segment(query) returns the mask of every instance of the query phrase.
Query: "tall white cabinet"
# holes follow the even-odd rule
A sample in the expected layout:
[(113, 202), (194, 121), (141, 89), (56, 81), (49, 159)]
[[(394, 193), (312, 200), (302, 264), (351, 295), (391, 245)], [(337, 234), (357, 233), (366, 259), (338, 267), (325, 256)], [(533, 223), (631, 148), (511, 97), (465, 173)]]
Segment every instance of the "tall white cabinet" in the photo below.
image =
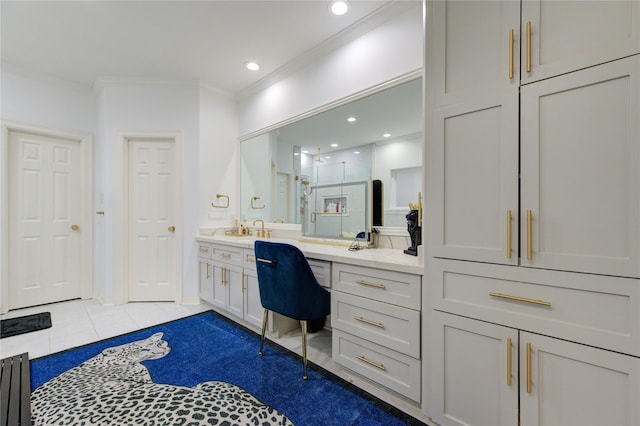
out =
[(427, 1), (425, 86), (426, 90), (426, 260), (429, 289), (423, 306), (432, 308), (423, 316), (428, 364), (424, 375), (425, 411), (438, 424), (640, 424), (640, 131), (640, 1)]

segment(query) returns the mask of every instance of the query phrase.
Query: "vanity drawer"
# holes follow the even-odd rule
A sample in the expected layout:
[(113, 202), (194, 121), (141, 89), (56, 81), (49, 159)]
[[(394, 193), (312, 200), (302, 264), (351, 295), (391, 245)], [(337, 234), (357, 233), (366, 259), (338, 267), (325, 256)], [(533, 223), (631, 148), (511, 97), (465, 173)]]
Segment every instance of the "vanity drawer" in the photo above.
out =
[(416, 358), (420, 358), (420, 313), (417, 311), (340, 292), (334, 291), (331, 298), (332, 302), (332, 327), (366, 339), (375, 343)]
[(238, 247), (228, 246), (223, 246), (213, 245), (213, 254), (212, 259), (232, 265), (242, 266), (243, 262), (243, 249)]
[(357, 266), (348, 264), (334, 263), (332, 270), (332, 285), (335, 290), (413, 309), (419, 310), (421, 305), (421, 276), (412, 274)]
[(312, 259), (307, 259), (310, 266), (319, 284), (323, 287), (327, 288), (331, 288), (331, 262), (322, 260)]
[(334, 361), (357, 373), (417, 402), (420, 402), (421, 386), (420, 360), (394, 351), (350, 334), (334, 329), (332, 333), (332, 355)]
[(203, 243), (202, 244), (201, 242), (197, 244), (199, 245), (198, 254), (200, 258), (212, 259), (212, 255), (213, 251), (212, 246), (211, 244)]
[(243, 252), (243, 267), (246, 269), (256, 270), (256, 261), (254, 249), (244, 249)]
[(432, 304), (435, 309), (564, 339), (634, 355), (640, 357), (640, 280), (635, 279), (518, 267), (439, 259), (433, 259), (429, 268), (432, 293)]

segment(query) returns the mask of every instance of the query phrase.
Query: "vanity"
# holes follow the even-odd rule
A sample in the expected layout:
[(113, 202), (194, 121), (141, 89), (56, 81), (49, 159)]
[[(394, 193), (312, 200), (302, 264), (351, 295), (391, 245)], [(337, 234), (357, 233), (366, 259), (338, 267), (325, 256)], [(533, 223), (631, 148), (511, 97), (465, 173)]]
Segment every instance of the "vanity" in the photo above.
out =
[[(349, 251), (347, 246), (302, 242), (296, 239), (274, 238), (266, 240), (294, 244), (305, 254), (320, 284), (331, 292), (331, 316), (324, 329), (331, 334), (331, 347), (322, 348), (339, 369), (352, 373), (393, 394), (418, 408), (421, 401), (421, 335), (420, 328), (423, 267), (418, 257), (405, 255), (400, 249), (383, 248)], [(200, 297), (219, 312), (259, 333), (262, 325), (263, 309), (260, 302), (253, 245), (254, 237), (202, 236), (197, 237), (200, 272)], [(298, 322), (275, 314), (269, 316), (268, 333), (274, 341), (299, 328)]]

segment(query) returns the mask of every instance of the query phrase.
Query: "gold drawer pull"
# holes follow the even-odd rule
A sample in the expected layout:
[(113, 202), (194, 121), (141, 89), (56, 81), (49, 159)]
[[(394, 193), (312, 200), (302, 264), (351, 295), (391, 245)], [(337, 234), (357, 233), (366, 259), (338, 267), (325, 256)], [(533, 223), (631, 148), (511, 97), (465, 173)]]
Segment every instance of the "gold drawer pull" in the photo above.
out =
[(509, 338), (507, 338), (507, 386), (511, 388), (512, 380), (511, 374), (512, 372), (512, 340), (509, 336)]
[(369, 360), (363, 355), (359, 355), (355, 357), (364, 362), (369, 364), (382, 370), (386, 370), (386, 369), (383, 364), (374, 362), (370, 360)]
[(527, 389), (527, 393), (531, 394), (532, 381), (531, 360), (531, 344), (530, 342), (526, 344), (526, 359), (527, 377), (527, 381), (526, 385)]
[(207, 280), (211, 277), (209, 271), (210, 266), (208, 262), (206, 264), (206, 278)]
[(251, 255), (247, 255), (246, 258), (247, 261), (250, 262), (255, 262), (255, 256)]
[(510, 29), (509, 34), (509, 79), (513, 79), (514, 75), (514, 29)]
[(224, 252), (220, 253), (218, 253), (218, 256), (225, 257), (231, 257), (231, 254)]
[(512, 255), (511, 244), (512, 234), (511, 229), (512, 231), (511, 224), (511, 217), (512, 213), (511, 210), (507, 210), (507, 247), (506, 249), (507, 253), (506, 255), (508, 259), (511, 259)]
[(209, 248), (207, 247), (200, 246), (199, 249), (200, 253), (207, 253), (209, 252)]
[(527, 258), (528, 260), (532, 260), (532, 212), (531, 210), (527, 210)]
[(381, 328), (384, 328), (384, 324), (380, 322), (375, 322), (371, 320), (369, 320), (360, 316), (361, 317), (354, 317), (355, 320), (374, 326)]
[(359, 284), (372, 287), (381, 288), (383, 289), (386, 288), (384, 284), (367, 282), (368, 281), (362, 280), (357, 280), (356, 283)]
[(493, 297), (501, 298), (528, 303), (546, 306), (551, 307), (551, 303), (543, 300), (526, 298), (499, 293), (490, 292), (489, 295)]
[(526, 43), (527, 49), (526, 66), (526, 70), (527, 72), (531, 72), (531, 21), (527, 21), (526, 26)]

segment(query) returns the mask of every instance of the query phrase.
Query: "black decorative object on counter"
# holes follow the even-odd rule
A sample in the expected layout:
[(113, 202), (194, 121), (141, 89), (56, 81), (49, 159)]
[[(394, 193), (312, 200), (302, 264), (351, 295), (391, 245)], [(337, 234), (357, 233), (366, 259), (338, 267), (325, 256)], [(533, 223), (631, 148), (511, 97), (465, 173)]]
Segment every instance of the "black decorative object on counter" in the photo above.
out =
[(419, 210), (412, 210), (406, 215), (407, 223), (407, 228), (410, 236), (411, 242), (411, 246), (404, 250), (404, 253), (410, 255), (417, 256), (418, 250), (418, 246), (421, 245), (421, 227), (419, 224)]

